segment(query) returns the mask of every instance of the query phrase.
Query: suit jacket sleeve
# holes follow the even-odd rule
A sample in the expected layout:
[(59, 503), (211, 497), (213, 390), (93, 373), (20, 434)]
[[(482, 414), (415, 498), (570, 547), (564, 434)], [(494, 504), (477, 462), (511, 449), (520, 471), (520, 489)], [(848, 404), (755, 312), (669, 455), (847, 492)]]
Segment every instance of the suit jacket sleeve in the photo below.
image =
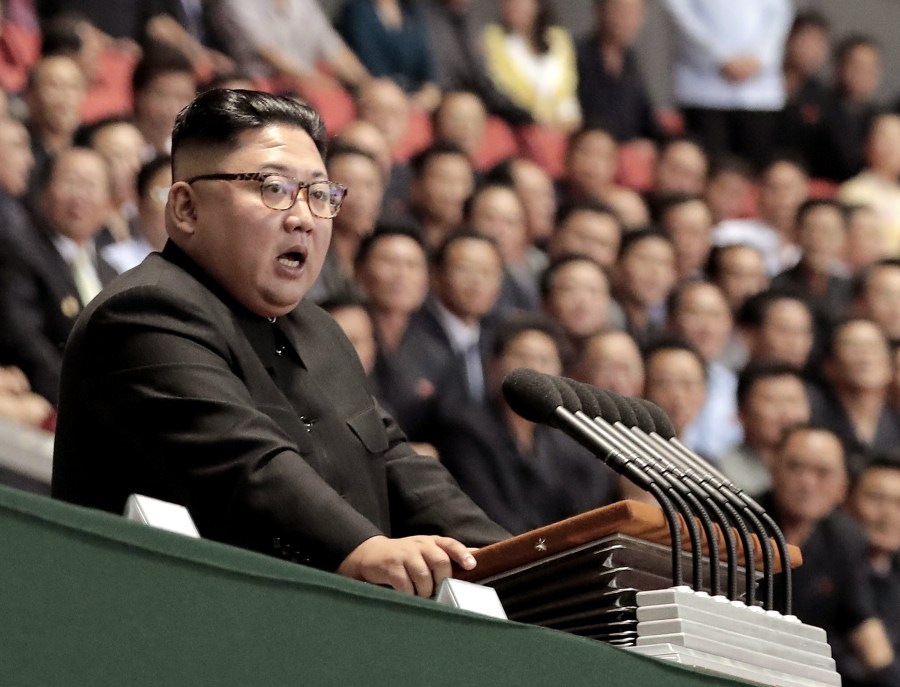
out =
[[(59, 433), (66, 440), (57, 450), (53, 489), (56, 497), (119, 512), (126, 493), (115, 493), (94, 470), (85, 470), (75, 455), (80, 450), (76, 435), (90, 433), (94, 441), (81, 448), (105, 459), (96, 469), (107, 473), (110, 482), (126, 485), (143, 484), (160, 497), (187, 505), (202, 536), (267, 552), (288, 546), (283, 556), (332, 570), (363, 540), (383, 532), (343, 499), (306, 461), (303, 449), (253, 396), (232, 344), (239, 339), (232, 321), (222, 322), (221, 302), (184, 298), (174, 293), (136, 288), (107, 300), (73, 337), (64, 368)], [(89, 410), (72, 406), (89, 403)], [(120, 455), (124, 446), (131, 455)]]

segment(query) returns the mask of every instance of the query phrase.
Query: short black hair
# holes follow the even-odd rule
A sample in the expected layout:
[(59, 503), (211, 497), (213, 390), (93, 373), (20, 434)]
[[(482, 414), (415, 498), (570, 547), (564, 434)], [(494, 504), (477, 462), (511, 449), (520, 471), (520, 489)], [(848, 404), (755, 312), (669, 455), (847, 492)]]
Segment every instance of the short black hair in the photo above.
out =
[(337, 140), (328, 151), (328, 158), (327, 162), (329, 167), (336, 159), (346, 156), (354, 156), (361, 157), (371, 162), (376, 168), (383, 182), (383, 169), (377, 157), (371, 152), (357, 146)]
[(707, 286), (719, 293), (726, 305), (730, 314), (730, 309), (727, 305), (728, 301), (727, 296), (721, 286), (701, 276), (690, 276), (678, 282), (670, 291), (666, 300), (666, 310), (669, 321), (673, 321), (679, 310), (685, 294), (688, 290), (699, 285)]
[(900, 471), (900, 449), (883, 450), (871, 449), (864, 452), (859, 456), (860, 460), (855, 464), (851, 474), (851, 490), (855, 489), (863, 475), (870, 470), (896, 470)]
[(524, 206), (521, 199), (516, 190), (514, 184), (503, 181), (484, 181), (484, 180), (476, 186), (474, 190), (464, 202), (463, 207), (463, 217), (466, 222), (470, 221), (473, 209), (479, 197), (491, 190), (500, 189), (506, 190), (514, 194), (520, 206), (524, 211)]
[(464, 240), (474, 240), (484, 242), (491, 246), (502, 263), (502, 256), (496, 240), (470, 227), (463, 227), (452, 232), (443, 239), (432, 256), (431, 263), (434, 268), (438, 270), (442, 269), (445, 265), (447, 254), (454, 243)]
[(541, 274), (539, 284), (539, 291), (542, 298), (546, 298), (550, 295), (553, 280), (560, 270), (572, 263), (581, 262), (593, 265), (604, 277), (608, 281), (608, 277), (602, 266), (589, 256), (581, 253), (565, 253), (553, 259)]
[(415, 178), (420, 178), (423, 174), (429, 163), (435, 158), (444, 155), (450, 155), (462, 157), (472, 166), (472, 162), (469, 156), (458, 144), (447, 141), (438, 141), (421, 151), (411, 158), (409, 162), (412, 173)]
[(542, 313), (525, 311), (514, 311), (501, 320), (494, 331), (491, 348), (492, 357), (497, 358), (503, 355), (516, 338), (525, 332), (536, 331), (543, 333), (553, 340), (561, 361), (563, 359), (565, 344), (565, 339), (561, 329), (555, 321)]
[(880, 269), (889, 268), (900, 269), (900, 258), (892, 257), (886, 257), (878, 260), (865, 267), (855, 278), (853, 284), (853, 289), (854, 297), (859, 298), (863, 296), (871, 281), (873, 274)]
[(838, 66), (842, 65), (851, 51), (858, 47), (868, 47), (879, 53), (882, 52), (880, 43), (872, 36), (868, 34), (858, 33), (854, 33), (843, 38), (834, 49), (834, 63)]
[(743, 242), (720, 245), (714, 245), (711, 249), (704, 267), (704, 272), (711, 281), (716, 282), (722, 277), (722, 264), (725, 254), (734, 249), (749, 249), (755, 252), (764, 260), (764, 256), (761, 250), (756, 246), (752, 244)]
[(802, 383), (804, 379), (802, 372), (795, 366), (780, 361), (760, 359), (751, 361), (738, 373), (736, 396), (738, 407), (742, 407), (757, 383), (765, 380), (789, 376), (793, 377)]
[(45, 56), (58, 55), (73, 56), (83, 49), (83, 38), (80, 32), (85, 26), (90, 24), (90, 20), (80, 12), (74, 11), (63, 11), (55, 14), (41, 24), (41, 54)]
[(832, 358), (836, 352), (838, 338), (843, 329), (853, 324), (861, 322), (871, 324), (881, 336), (886, 348), (890, 353), (891, 347), (891, 342), (887, 334), (881, 326), (869, 317), (851, 315), (843, 318), (836, 322), (829, 331), (825, 341), (823, 353), (824, 359)]
[(798, 302), (803, 305), (812, 317), (813, 313), (811, 305), (803, 293), (798, 290), (787, 288), (770, 288), (749, 297), (743, 304), (737, 313), (736, 322), (742, 326), (757, 329), (763, 325), (772, 306), (776, 303), (783, 300), (790, 300)]
[(95, 136), (103, 129), (107, 127), (125, 124), (137, 127), (135, 119), (129, 115), (112, 115), (88, 124), (82, 124), (75, 132), (73, 139), (73, 145), (85, 147), (93, 147)]
[(578, 129), (570, 135), (567, 142), (565, 160), (569, 161), (575, 149), (583, 139), (592, 134), (601, 134), (606, 136), (611, 139), (614, 143), (618, 144), (615, 136), (610, 130), (602, 126), (587, 124)]
[(809, 198), (800, 205), (796, 213), (796, 224), (799, 228), (805, 218), (810, 212), (822, 207), (834, 209), (840, 216), (845, 229), (848, 223), (849, 217), (847, 206), (841, 202), (837, 200), (829, 198)]
[(617, 259), (620, 261), (640, 242), (653, 239), (661, 240), (672, 246), (674, 251), (674, 245), (670, 237), (659, 229), (652, 227), (646, 227), (623, 233), (620, 245)]
[(790, 31), (790, 36), (801, 30), (808, 28), (815, 28), (826, 32), (830, 31), (831, 25), (827, 17), (822, 13), (816, 10), (808, 9), (797, 12)]
[(171, 167), (171, 157), (168, 155), (158, 155), (142, 165), (136, 177), (136, 190), (139, 198), (143, 198), (147, 192), (150, 183), (154, 176), (162, 169), (166, 167)]
[(693, 356), (700, 366), (703, 372), (704, 382), (708, 382), (708, 373), (707, 364), (701, 353), (692, 343), (681, 337), (669, 335), (664, 335), (649, 344), (643, 351), (643, 357), (645, 369), (649, 369), (650, 360), (659, 353), (669, 351), (681, 351), (686, 352)]
[(592, 212), (598, 214), (606, 215), (614, 219), (620, 228), (620, 232), (624, 232), (623, 223), (620, 216), (611, 206), (593, 198), (585, 198), (577, 200), (570, 201), (563, 204), (558, 208), (555, 219), (555, 223), (558, 228), (568, 220), (570, 216), (578, 212)]
[(244, 131), (261, 128), (273, 124), (283, 124), (301, 128), (310, 136), (324, 160), (327, 148), (325, 125), (320, 115), (310, 106), (293, 99), (257, 91), (238, 89), (212, 89), (201, 94), (180, 112), (176, 119), (172, 135), (172, 157), (174, 166), (182, 149), (191, 144), (232, 147), (236, 145), (238, 136)]
[(427, 251), (422, 239), (421, 235), (415, 226), (396, 223), (391, 224), (378, 224), (372, 233), (364, 237), (359, 245), (353, 262), (357, 268), (366, 261), (377, 243), (384, 239), (394, 237), (405, 237), (419, 245), (427, 259)]
[(653, 209), (654, 219), (658, 224), (663, 225), (667, 214), (676, 208), (689, 203), (698, 202), (702, 203), (705, 207), (709, 208), (707, 201), (702, 195), (679, 192), (676, 192), (667, 194), (656, 203)]
[(194, 70), (192, 64), (183, 53), (174, 49), (158, 48), (141, 58), (135, 67), (132, 76), (132, 92), (138, 94), (148, 87), (151, 82), (160, 75), (175, 73), (189, 74), (194, 79)]
[(333, 313), (339, 310), (347, 308), (360, 308), (368, 312), (366, 302), (357, 295), (345, 290), (331, 296), (317, 305), (321, 308), (329, 313)]
[(834, 430), (823, 424), (813, 421), (792, 424), (784, 428), (777, 446), (777, 450), (780, 454), (792, 436), (801, 432), (823, 432), (829, 434), (835, 438), (842, 449), (843, 465), (843, 469), (847, 472), (847, 452), (843, 443)]

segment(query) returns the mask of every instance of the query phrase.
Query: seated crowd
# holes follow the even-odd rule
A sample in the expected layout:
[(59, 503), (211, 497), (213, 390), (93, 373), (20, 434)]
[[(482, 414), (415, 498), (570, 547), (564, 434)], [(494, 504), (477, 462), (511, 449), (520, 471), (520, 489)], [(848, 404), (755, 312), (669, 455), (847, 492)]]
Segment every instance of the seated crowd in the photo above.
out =
[[(569, 438), (515, 416), (498, 390), (506, 372), (525, 366), (651, 400), (668, 412), (680, 439), (749, 493), (763, 498), (807, 561), (797, 614), (830, 630), (846, 685), (877, 685), (900, 645), (900, 117), (876, 104), (881, 68), (878, 42), (860, 34), (845, 37), (833, 48), (830, 22), (816, 12), (793, 15), (786, 0), (749, 1), (741, 12), (767, 12), (763, 39), (710, 72), (703, 72), (698, 43), (678, 35), (700, 2), (664, 1), (675, 27), (673, 77), (678, 111), (655, 108), (640, 75), (634, 46), (647, 12), (645, 0), (596, 0), (596, 27), (575, 38), (554, 20), (548, 0), (500, 0), (495, 20), (480, 28), (460, 1), (347, 0), (331, 19), (314, 0), (126, 3), (59, 0), (0, 4), (0, 418), (53, 431), (63, 346), (77, 316), (104, 285), (166, 242), (163, 212), (172, 178), (168, 153), (174, 116), (201, 90), (219, 87), (271, 90), (305, 99), (322, 111), (332, 137), (327, 162), (329, 177), (351, 189), (336, 219), (324, 270), (309, 297), (333, 314), (359, 353), (375, 394), (421, 451), (444, 462), (468, 494), (497, 522), (517, 534), (637, 493)], [(825, 545), (848, 552), (841, 566), (823, 553)], [(713, 24), (709, 42), (738, 40)], [(832, 84), (818, 77), (832, 54)]]

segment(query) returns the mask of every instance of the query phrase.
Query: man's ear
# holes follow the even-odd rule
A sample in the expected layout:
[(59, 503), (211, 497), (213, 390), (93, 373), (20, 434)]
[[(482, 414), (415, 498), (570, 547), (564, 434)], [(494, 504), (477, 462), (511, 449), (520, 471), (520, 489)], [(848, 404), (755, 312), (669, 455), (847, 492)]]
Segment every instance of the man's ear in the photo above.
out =
[(184, 181), (178, 181), (173, 184), (170, 190), (166, 210), (167, 223), (176, 234), (189, 235), (194, 234), (197, 215), (195, 201), (192, 187)]

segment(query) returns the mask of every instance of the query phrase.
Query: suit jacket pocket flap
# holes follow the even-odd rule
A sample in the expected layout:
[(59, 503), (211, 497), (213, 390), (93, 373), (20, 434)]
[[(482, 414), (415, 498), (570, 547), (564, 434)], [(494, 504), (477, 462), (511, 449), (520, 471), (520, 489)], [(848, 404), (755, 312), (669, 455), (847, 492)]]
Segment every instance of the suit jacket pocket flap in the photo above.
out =
[(382, 453), (388, 449), (388, 439), (379, 413), (376, 407), (371, 407), (348, 419), (347, 423), (355, 434), (371, 454)]

